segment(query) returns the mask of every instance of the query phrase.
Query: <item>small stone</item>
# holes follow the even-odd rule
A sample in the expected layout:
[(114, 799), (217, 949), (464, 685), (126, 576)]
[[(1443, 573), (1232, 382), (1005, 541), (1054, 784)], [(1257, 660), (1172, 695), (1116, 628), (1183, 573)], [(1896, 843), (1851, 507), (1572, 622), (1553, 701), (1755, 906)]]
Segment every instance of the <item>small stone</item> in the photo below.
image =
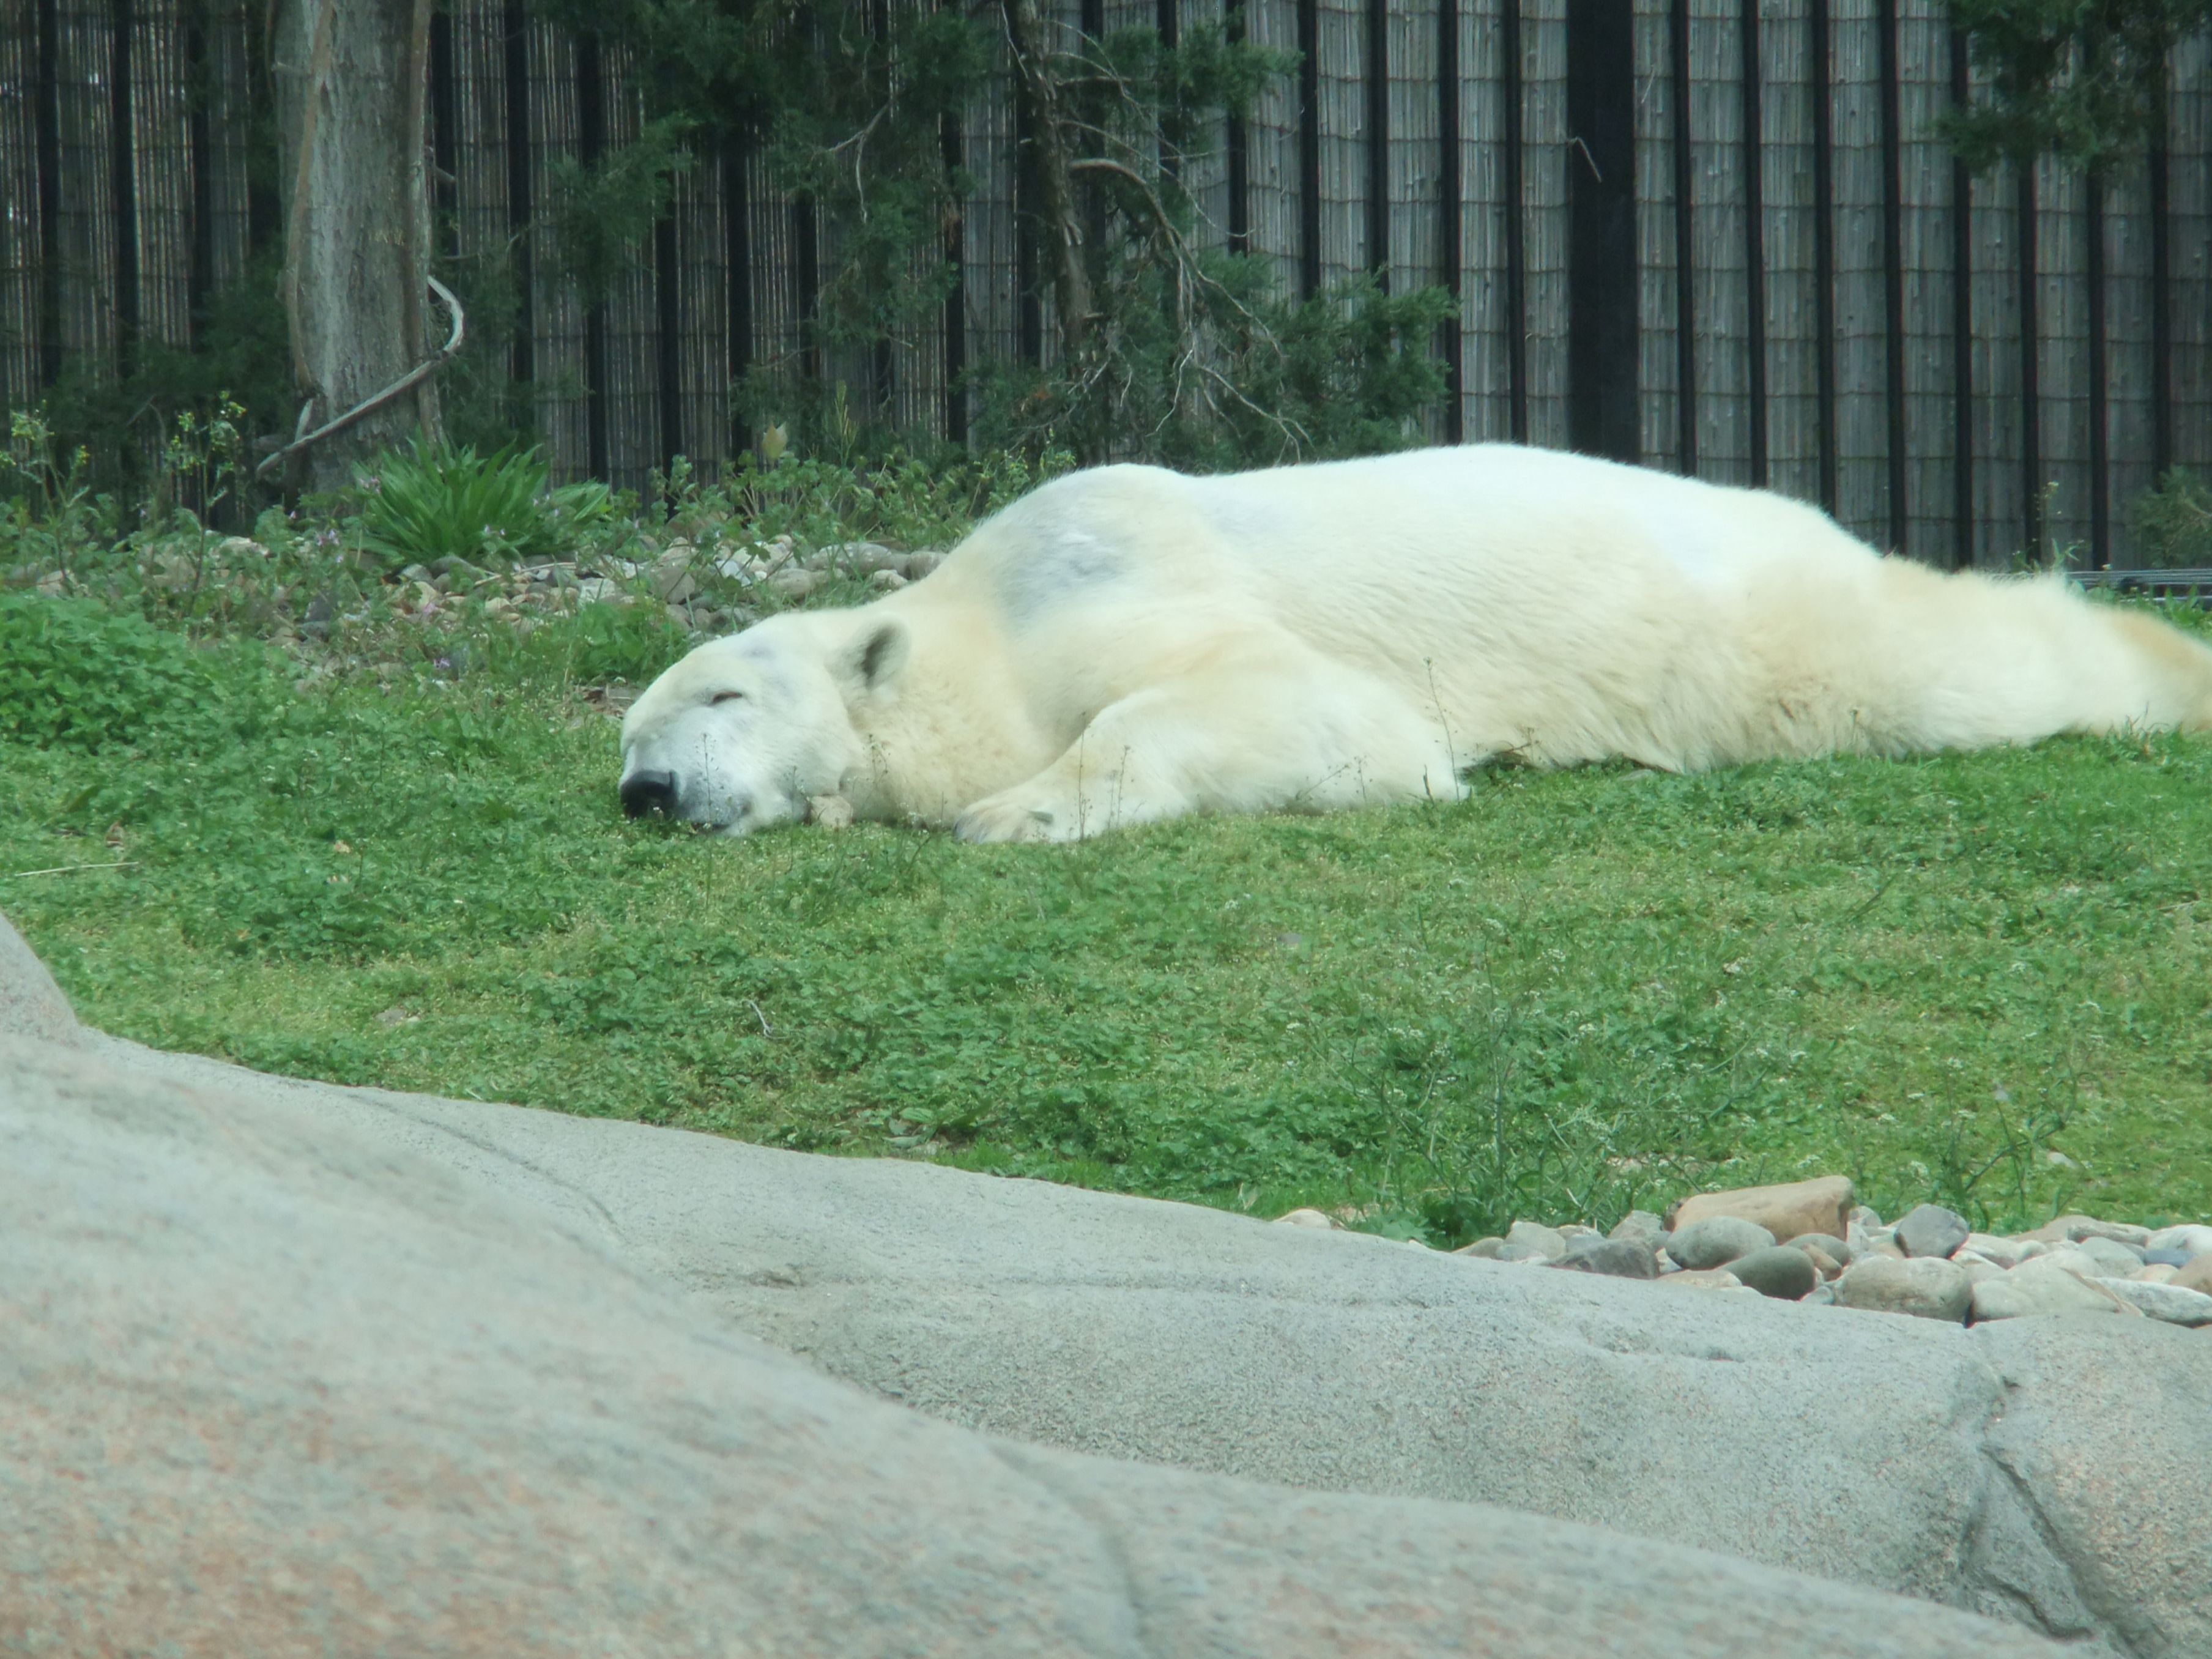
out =
[(2142, 1259), (2147, 1266), (2182, 1267), (2194, 1258), (2194, 1253), (2180, 1249), (2147, 1247), (2142, 1252)]
[(1960, 1267), (1966, 1273), (1971, 1284), (1978, 1284), (1986, 1279), (2003, 1275), (2007, 1269), (1972, 1254), (1962, 1250), (1949, 1259)]
[(1775, 1245), (1756, 1249), (1730, 1261), (1726, 1269), (1745, 1285), (1773, 1299), (1799, 1301), (1819, 1282), (1820, 1275), (1810, 1252), (1788, 1246)]
[(2036, 1261), (1972, 1286), (1971, 1296), (1972, 1316), (1975, 1322), (2044, 1314), (2067, 1313), (2101, 1313), (2124, 1314), (2136, 1311), (2097, 1284), (2048, 1261)]
[(2179, 1269), (2176, 1266), (2166, 1263), (2154, 1263), (2147, 1265), (2130, 1277), (2136, 1281), (2160, 1284), (2170, 1283)]
[(2135, 1245), (2145, 1244), (2150, 1236), (2149, 1230), (2129, 1224), (2112, 1223), (2077, 1213), (2059, 1218), (2034, 1231), (2014, 1236), (2019, 1239), (2051, 1243), (2077, 1242), (2088, 1237), (2102, 1237)]
[(1894, 1231), (1895, 1240), (1905, 1255), (1918, 1258), (1948, 1258), (1966, 1241), (1972, 1230), (1964, 1218), (1953, 1211), (1930, 1203), (1918, 1206), (1899, 1221)]
[(919, 581), (933, 573), (943, 565), (947, 556), (940, 550), (927, 549), (915, 551), (907, 557), (906, 573), (910, 581)]
[(2177, 1270), (2169, 1283), (2179, 1287), (2212, 1292), (2212, 1251), (2197, 1256)]
[(1872, 1236), (1856, 1250), (1855, 1260), (1859, 1256), (1880, 1256), (1893, 1260), (1905, 1260), (1905, 1252), (1887, 1231)]
[(1855, 1254), (1850, 1245), (1844, 1240), (1833, 1235), (1815, 1232), (1799, 1235), (1782, 1242), (1791, 1247), (1804, 1249), (1818, 1249), (1840, 1265), (1848, 1266)]
[(823, 572), (799, 568), (781, 569), (767, 579), (767, 585), (773, 590), (791, 600), (802, 599), (820, 587), (827, 577)]
[(1879, 1229), (1886, 1224), (1879, 1214), (1872, 1206), (1861, 1205), (1853, 1207), (1849, 1212), (1848, 1220), (1850, 1225), (1872, 1230)]
[(1614, 1239), (1635, 1239), (1656, 1245), (1666, 1232), (1664, 1223), (1657, 1214), (1638, 1209), (1631, 1211), (1617, 1223), (1607, 1236)]
[(1659, 1276), (1656, 1255), (1649, 1246), (1638, 1241), (1607, 1239), (1589, 1235), (1573, 1240), (1564, 1255), (1551, 1264), (1555, 1268), (1626, 1278), (1650, 1279)]
[(1831, 1280), (1840, 1275), (1844, 1265), (1817, 1245), (1792, 1241), (1785, 1247), (1801, 1251), (1812, 1261), (1821, 1281)]
[(1741, 1283), (1732, 1272), (1723, 1269), (1686, 1270), (1662, 1276), (1657, 1281), (1660, 1285), (1706, 1291), (1731, 1291), (1742, 1288)]
[(2144, 1265), (2143, 1255), (2126, 1244), (2105, 1237), (2093, 1236), (2080, 1239), (2073, 1248), (2099, 1265), (2099, 1277), (2126, 1277)]
[(2146, 1249), (2183, 1252), (2186, 1259), (2212, 1253), (2212, 1225), (2185, 1224), (2166, 1228), (2152, 1233), (2144, 1242)]
[(1573, 1241), (1579, 1237), (1600, 1237), (1596, 1229), (1581, 1224), (1566, 1223), (1559, 1225), (1557, 1230), (1570, 1243), (1571, 1249)]
[(1275, 1218), (1275, 1224), (1328, 1230), (1339, 1228), (1341, 1224), (1319, 1209), (1310, 1207), (1299, 1207)]
[(1854, 1194), (1850, 1178), (1838, 1175), (1801, 1182), (1698, 1194), (1677, 1201), (1665, 1218), (1670, 1229), (1677, 1230), (1710, 1218), (1726, 1216), (1751, 1221), (1766, 1229), (1774, 1237), (1789, 1237), (1808, 1232), (1845, 1235)]
[(1962, 1248), (1971, 1249), (1984, 1259), (1994, 1262), (2002, 1267), (2011, 1268), (2038, 1252), (2040, 1247), (1981, 1232), (1970, 1232)]
[(2101, 1280), (2100, 1286), (2150, 1318), (2191, 1328), (2212, 1325), (2212, 1294), (2173, 1285), (2129, 1279)]
[(1956, 1323), (1965, 1319), (1974, 1290), (1964, 1268), (1943, 1257), (1893, 1258), (1877, 1255), (1859, 1258), (1837, 1282), (1838, 1302), (1850, 1308), (1896, 1313)]
[(1505, 1243), (1503, 1238), (1492, 1236), (1479, 1239), (1454, 1251), (1455, 1255), (1485, 1259), (1497, 1259)]
[(1768, 1228), (1737, 1217), (1722, 1215), (1711, 1217), (1676, 1229), (1670, 1236), (1667, 1246), (1668, 1255), (1686, 1270), (1703, 1270), (1723, 1267), (1749, 1253), (1772, 1246), (1776, 1241)]
[(895, 592), (908, 585), (908, 578), (894, 569), (880, 569), (871, 574), (868, 578), (869, 586), (884, 592)]
[(1501, 1246), (1495, 1258), (1501, 1261), (1518, 1264), (1548, 1265), (1555, 1259), (1540, 1246), (1528, 1243), (1517, 1243), (1509, 1241)]
[(1506, 1237), (1507, 1244), (1536, 1251), (1547, 1260), (1556, 1261), (1565, 1254), (1567, 1247), (1565, 1237), (1556, 1230), (1534, 1222), (1522, 1220), (1512, 1224)]

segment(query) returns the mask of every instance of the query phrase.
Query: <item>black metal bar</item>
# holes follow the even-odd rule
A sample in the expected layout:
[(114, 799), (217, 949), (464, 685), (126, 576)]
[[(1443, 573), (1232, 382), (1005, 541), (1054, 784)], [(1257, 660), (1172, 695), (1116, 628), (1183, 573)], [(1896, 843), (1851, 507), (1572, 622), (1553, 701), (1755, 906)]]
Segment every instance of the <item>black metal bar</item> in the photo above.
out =
[(2038, 295), (2038, 198), (2033, 164), (2017, 167), (2017, 269), (2021, 387), (2021, 480), (2026, 550), (2029, 559), (2040, 562), (2043, 540), (2039, 390), (2039, 328)]
[[(750, 147), (747, 135), (732, 131), (722, 140), (721, 156), (726, 265), (726, 358), (729, 385), (733, 393), (741, 392), (752, 368), (753, 313), (750, 258), (750, 194), (746, 175)], [(738, 456), (752, 444), (741, 397), (731, 398), (731, 454)]]
[[(951, 443), (965, 446), (969, 438), (969, 425), (965, 389), (963, 384), (966, 368), (967, 330), (964, 252), (964, 215), (957, 198), (946, 217), (944, 231), (944, 254), (951, 274), (943, 313), (943, 378), (945, 435)], [(957, 114), (939, 117), (940, 154), (948, 178), (958, 173), (963, 166), (963, 136)], [(1174, 0), (1163, 0), (1163, 9), (1172, 14)]]
[(2111, 564), (2111, 529), (2108, 413), (2107, 277), (2105, 240), (2105, 178), (2100, 169), (2091, 167), (2084, 181), (2089, 386), (2088, 420), (2092, 567), (2106, 569)]
[(1162, 46), (1171, 51), (1179, 45), (1179, 0), (1156, 0), (1156, 32)]
[(685, 450), (683, 426), (683, 330), (681, 240), (678, 222), (672, 211), (662, 215), (654, 224), (654, 262), (659, 419), (662, 467), (665, 473), (672, 473), (675, 459)]
[(1391, 266), (1390, 231), (1392, 220), (1389, 179), (1390, 123), (1389, 66), (1389, 0), (1368, 0), (1366, 9), (1366, 51), (1364, 70), (1367, 264), (1382, 290), (1389, 291)]
[(191, 0), (182, 9), (184, 50), (187, 77), (185, 115), (191, 196), (191, 241), (187, 276), (188, 338), (193, 349), (201, 349), (214, 286), (214, 156), (211, 111), (217, 82), (210, 60), (204, 0)]
[(1457, 0), (1438, 0), (1437, 49), (1439, 146), (1437, 236), (1441, 283), (1453, 298), (1453, 309), (1442, 331), (1441, 347), (1447, 380), (1444, 434), (1447, 443), (1457, 444), (1464, 441), (1464, 372), (1462, 299), (1464, 285), (1459, 18)]
[(1814, 205), (1815, 290), (1816, 428), (1820, 504), (1832, 515), (1838, 502), (1832, 164), (1832, 64), (1828, 0), (1810, 0), (1808, 83), (1814, 120)]
[(1311, 298), (1321, 288), (1322, 257), (1319, 116), (1318, 0), (1297, 0), (1297, 20), (1299, 53), (1299, 112), (1300, 298)]
[[(592, 299), (585, 310), (585, 363), (587, 467), (592, 476), (605, 480), (611, 477), (611, 447), (607, 405), (607, 307), (604, 299)], [(605, 145), (604, 77), (600, 41), (594, 33), (578, 33), (574, 44), (578, 125), (578, 159), (587, 167), (599, 158)]]
[(1893, 550), (1905, 551), (1909, 543), (1910, 517), (1905, 391), (1905, 332), (1902, 231), (1902, 178), (1897, 0), (1878, 0), (1877, 27), (1882, 118), (1886, 450), (1890, 543)]
[(1635, 90), (1632, 13), (1620, 0), (1569, 0), (1566, 20), (1570, 146), (1569, 353), (1570, 443), (1575, 449), (1632, 463), (1641, 459), (1638, 398), (1638, 335), (1635, 182)]
[(506, 0), (502, 21), (507, 222), (516, 297), (516, 315), (510, 349), (510, 376), (518, 385), (527, 386), (534, 380), (535, 294), (532, 251), (527, 233), (533, 212), (529, 89), (528, 20), (525, 0)]
[(432, 155), (434, 165), (432, 184), (435, 240), (448, 258), (457, 258), (460, 251), (458, 219), (457, 147), (459, 129), (458, 80), (454, 59), (452, 16), (443, 8), (434, 9), (430, 20), (428, 78)]
[(1524, 105), (1520, 0), (1500, 0), (1500, 32), (1504, 222), (1505, 336), (1507, 365), (1509, 434), (1513, 442), (1526, 443), (1528, 434), (1524, 232), (1523, 136)]
[(2148, 155), (2151, 270), (2150, 310), (2152, 388), (2152, 431), (2154, 476), (2161, 477), (2172, 465), (2173, 449), (2169, 173), (2166, 130), (2170, 106), (2165, 94), (2162, 72), (2159, 122)]
[(1677, 443), (1679, 471), (1693, 477), (1698, 470), (1697, 426), (1698, 404), (1694, 234), (1694, 167), (1692, 150), (1690, 12), (1688, 0), (1671, 0), (1669, 33), (1676, 298)]
[[(894, 419), (895, 361), (892, 339), (887, 331), (878, 334), (871, 347), (871, 372), (873, 401), (878, 419), (888, 424)], [(873, 0), (871, 8), (871, 29), (876, 57), (883, 63), (885, 84), (896, 85), (890, 46), (890, 0)], [(1091, 40), (1099, 37), (1090, 27), (1095, 16), (1103, 32), (1103, 0), (1085, 0), (1085, 13), (1086, 33)], [(1094, 191), (1091, 201), (1097, 241), (1103, 240), (1103, 197)]]
[[(1972, 297), (1972, 179), (1963, 162), (1954, 159), (1951, 166), (1953, 258), (1952, 310), (1954, 402), (1954, 568), (1966, 568), (1975, 563), (1974, 493), (1975, 489)], [(1954, 28), (1950, 34), (1952, 104), (1963, 110), (1971, 97), (1969, 60), (1965, 33)]]
[(59, 380), (64, 368), (62, 295), (64, 276), (60, 200), (58, 63), (58, 21), (57, 0), (37, 0), (37, 57), (34, 113), (40, 244), (39, 303), (41, 385), (49, 388)]
[(1745, 181), (1747, 332), (1747, 351), (1749, 458), (1752, 484), (1763, 488), (1769, 481), (1768, 413), (1767, 404), (1765, 258), (1764, 233), (1763, 122), (1763, 58), (1759, 26), (1759, 0), (1743, 0), (1740, 23), (1742, 169)]
[(128, 379), (136, 370), (141, 321), (140, 267), (135, 170), (131, 41), (133, 23), (131, 0), (113, 0), (109, 44), (109, 156), (111, 186), (111, 231), (113, 240), (115, 292), (116, 371), (119, 378)]

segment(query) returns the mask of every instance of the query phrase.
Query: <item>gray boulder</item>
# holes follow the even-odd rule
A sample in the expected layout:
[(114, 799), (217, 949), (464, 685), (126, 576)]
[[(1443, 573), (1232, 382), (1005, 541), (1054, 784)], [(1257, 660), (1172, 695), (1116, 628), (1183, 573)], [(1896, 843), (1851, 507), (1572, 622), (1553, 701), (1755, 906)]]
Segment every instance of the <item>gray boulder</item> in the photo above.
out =
[(639, 1275), (552, 1212), (345, 1125), (302, 1099), (183, 1087), (60, 1045), (0, 1037), (0, 1648), (28, 1654), (380, 1652), (446, 1659), (606, 1655), (1070, 1656), (1488, 1655), (1501, 1659), (1661, 1652), (1691, 1659), (1814, 1651), (1864, 1659), (2028, 1659), (2060, 1651), (2015, 1628), (1691, 1550), (1474, 1506), (1293, 1492), (990, 1440), (844, 1386), (728, 1328), (700, 1301)]
[(1934, 1204), (1921, 1204), (1897, 1222), (1893, 1234), (1899, 1247), (1907, 1257), (1949, 1258), (1966, 1243), (1972, 1231), (1969, 1224), (1954, 1211)]
[[(273, 1079), (85, 1034), (82, 1043), (121, 1069), (246, 1098), (379, 1158), (430, 1160), (455, 1176), (430, 1207), (462, 1215), (504, 1200), (624, 1265), (635, 1285), (695, 1291), (714, 1331), (749, 1334), (882, 1397), (995, 1435), (1327, 1492), (1482, 1502), (1658, 1538), (1696, 1539), (1758, 1561), (2013, 1618), (2104, 1652), (2182, 1656), (2202, 1634), (2184, 1595), (2144, 1596), (2130, 1563), (2102, 1554), (2144, 1537), (2212, 1539), (2212, 1498), (2160, 1474), (2183, 1462), (2212, 1469), (2212, 1414), (2165, 1409), (2212, 1386), (2212, 1342), (2169, 1328), (2128, 1358), (2151, 1320), (2031, 1321), (1974, 1329), (1735, 1296), (1673, 1296), (1655, 1285), (1434, 1255), (1336, 1231), (1272, 1226), (1211, 1211), (892, 1162), (817, 1158), (644, 1126)], [(2015, 1429), (2026, 1403), (2055, 1420), (2070, 1409), (2056, 1363), (2014, 1372), (1990, 1356), (2024, 1322), (2094, 1349), (2115, 1374), (2143, 1367), (2139, 1404), (2111, 1406), (2099, 1446), (2112, 1482), (2051, 1475)], [(2125, 1491), (2136, 1514), (2105, 1515), (2100, 1492)], [(2021, 1507), (2051, 1506), (2050, 1528), (2021, 1522)]]
[(1715, 1216), (1682, 1226), (1669, 1236), (1665, 1248), (1669, 1256), (1683, 1268), (1696, 1271), (1724, 1267), (1741, 1257), (1775, 1245), (1774, 1234), (1756, 1223), (1730, 1216)]

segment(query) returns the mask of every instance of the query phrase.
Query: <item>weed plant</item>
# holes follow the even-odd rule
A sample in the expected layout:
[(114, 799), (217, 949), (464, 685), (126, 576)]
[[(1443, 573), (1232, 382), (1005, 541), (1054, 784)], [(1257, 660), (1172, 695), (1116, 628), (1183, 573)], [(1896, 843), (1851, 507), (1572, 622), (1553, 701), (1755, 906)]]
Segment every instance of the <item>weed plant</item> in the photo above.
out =
[(548, 468), (535, 449), (512, 443), (480, 458), (471, 447), (429, 443), (418, 435), (408, 453), (388, 452), (361, 473), (360, 545), (390, 569), (454, 557), (483, 565), (549, 557), (608, 526), (615, 504), (606, 485), (592, 480), (550, 489)]

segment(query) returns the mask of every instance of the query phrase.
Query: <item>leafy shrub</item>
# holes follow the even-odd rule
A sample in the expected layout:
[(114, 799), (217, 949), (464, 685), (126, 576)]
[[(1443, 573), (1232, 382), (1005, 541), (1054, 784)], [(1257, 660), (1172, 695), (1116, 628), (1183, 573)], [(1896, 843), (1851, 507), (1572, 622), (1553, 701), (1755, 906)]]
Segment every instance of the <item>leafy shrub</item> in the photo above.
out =
[(2212, 566), (2212, 489), (2185, 468), (2172, 468), (2162, 477), (2157, 488), (2146, 493), (2137, 503), (2137, 526), (2142, 538), (2144, 563), (2154, 568), (2197, 568)]
[(20, 593), (0, 593), (0, 738), (88, 751), (112, 744), (136, 744), (156, 732), (204, 738), (230, 727), (258, 708), (265, 684), (256, 657), (213, 653), (133, 616), (112, 612), (93, 603)]
[(392, 568), (446, 557), (475, 560), (550, 556), (562, 540), (612, 517), (613, 500), (606, 486), (595, 481), (548, 490), (548, 469), (537, 450), (510, 444), (483, 458), (471, 447), (428, 444), (418, 436), (409, 453), (388, 452), (359, 477), (366, 495), (362, 514), (362, 545)]

